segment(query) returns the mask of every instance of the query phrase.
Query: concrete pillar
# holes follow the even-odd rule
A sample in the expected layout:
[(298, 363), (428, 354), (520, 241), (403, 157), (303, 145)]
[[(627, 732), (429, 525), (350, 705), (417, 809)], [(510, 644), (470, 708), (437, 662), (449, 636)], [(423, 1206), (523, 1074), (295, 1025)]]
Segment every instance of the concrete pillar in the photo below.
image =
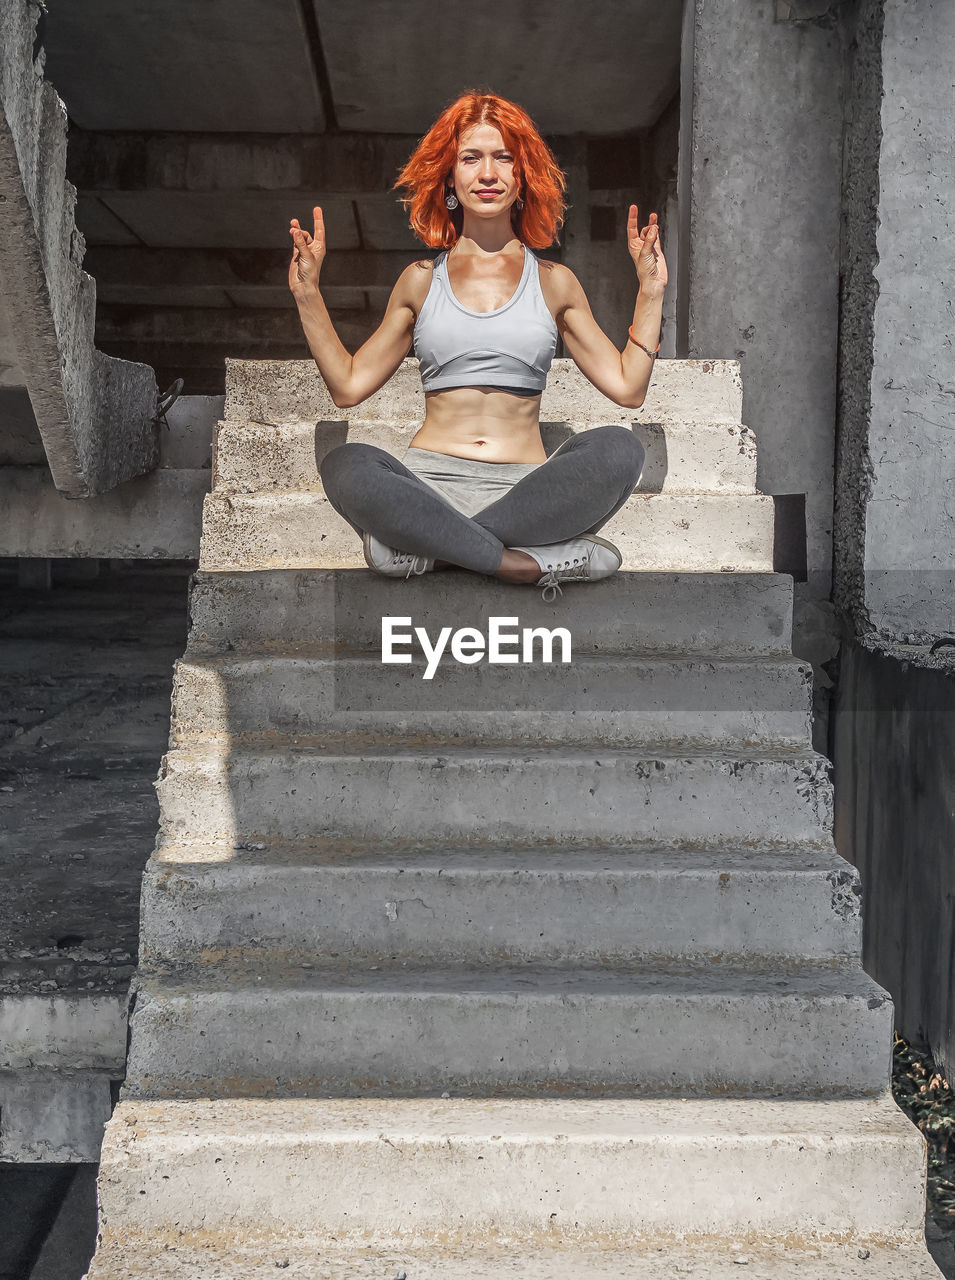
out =
[(841, 167), (840, 38), (832, 26), (775, 22), (775, 5), (724, 0), (694, 0), (692, 141), (690, 150), (689, 357), (739, 358), (743, 377), (743, 421), (755, 431), (758, 443), (758, 487), (766, 493), (807, 493), (808, 596), (825, 600), (830, 590), (832, 499), (838, 317), (838, 261)]
[(920, 645), (955, 632), (955, 386), (952, 361), (951, 249), (955, 230), (955, 169), (951, 146), (951, 67), (955, 52), (955, 12), (949, 0), (861, 0), (848, 87), (842, 353), (837, 507), (836, 600), (861, 636)]

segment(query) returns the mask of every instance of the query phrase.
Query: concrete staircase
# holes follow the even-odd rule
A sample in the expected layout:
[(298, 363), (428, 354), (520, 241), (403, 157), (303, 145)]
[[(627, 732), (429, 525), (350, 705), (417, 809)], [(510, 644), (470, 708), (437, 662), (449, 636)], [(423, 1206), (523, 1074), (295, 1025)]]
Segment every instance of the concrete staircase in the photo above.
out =
[[(76, 499), (101, 494), (156, 467), (159, 443), (156, 419), (157, 385), (150, 366), (113, 358), (95, 348), (96, 286), (82, 267), (86, 244), (74, 221), (76, 190), (66, 177), (68, 110), (43, 74), (45, 55), (36, 45), (37, 20), (45, 4), (20, 0), (0, 6), (0, 281), (0, 390), (28, 391), (31, 412), (56, 489)], [(0, 417), (0, 456), (6, 462), (37, 463), (32, 421), (27, 432), (9, 429), (9, 398)], [(14, 398), (22, 414), (22, 398)]]
[[(162, 829), (144, 881), (141, 958), (125, 1094), (107, 1129), (100, 1176), (102, 1242), (90, 1277), (294, 1274), (328, 1277), (660, 1277), (938, 1277), (923, 1245), (924, 1143), (888, 1094), (892, 1011), (888, 995), (861, 971), (858, 877), (833, 849), (828, 764), (810, 748), (808, 668), (790, 654), (791, 580), (771, 572), (772, 501), (755, 493), (755, 444), (741, 421), (738, 367), (724, 362), (661, 363), (645, 410), (624, 416), (559, 360), (541, 410), (551, 440), (585, 425), (631, 420), (649, 448), (644, 485), (606, 531), (628, 551), (624, 572), (545, 605), (537, 592), (455, 572), (393, 582), (357, 568), (356, 541), (324, 500), (316, 469), (323, 452), (348, 437), (403, 450), (423, 410), (411, 360), (388, 386), (342, 424), (311, 365), (232, 364), (205, 517), (188, 652), (177, 667), (170, 747), (160, 774)], [(381, 616), (408, 616), (430, 633), (519, 615), (521, 626), (571, 629), (573, 664), (463, 665), (446, 659), (429, 682), (421, 658), (400, 667), (380, 663)]]

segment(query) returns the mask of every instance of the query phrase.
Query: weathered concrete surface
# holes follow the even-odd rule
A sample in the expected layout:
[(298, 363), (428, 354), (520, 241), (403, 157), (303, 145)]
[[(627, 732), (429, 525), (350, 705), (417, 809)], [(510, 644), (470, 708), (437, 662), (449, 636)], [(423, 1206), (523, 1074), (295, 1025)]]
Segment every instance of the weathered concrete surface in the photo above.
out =
[[(683, 1237), (747, 1240), (922, 1242), (924, 1140), (890, 1100), (825, 1102), (721, 1101), (445, 1100), (126, 1102), (118, 1106), (104, 1145), (99, 1192), (105, 1244), (124, 1231), (167, 1231), (170, 1221), (182, 1232), (227, 1233), (230, 1244), (263, 1237), (335, 1235), (342, 1245), (361, 1241), (381, 1247), (442, 1236), (447, 1245), (501, 1239), (529, 1253), (559, 1230), (562, 1242), (673, 1243)], [(277, 1159), (283, 1176), (271, 1175)]]
[(890, 642), (920, 644), (955, 630), (955, 453), (951, 444), (955, 427), (955, 383), (952, 378), (950, 263), (955, 221), (955, 171), (951, 152), (950, 68), (955, 52), (955, 11), (943, 0), (887, 0), (884, 5), (864, 0), (857, 23), (858, 50), (852, 68), (848, 137), (850, 162), (845, 211), (846, 300), (858, 311), (843, 342), (840, 466), (838, 597), (860, 636), (871, 634)]
[(216, 396), (182, 395), (167, 411), (162, 420), (159, 439), (160, 449), (160, 467), (175, 469), (212, 469), (212, 443), (216, 425), (223, 413), (224, 397)]
[[(622, 347), (633, 315), (638, 286), (635, 269), (627, 247), (627, 215), (630, 204), (638, 204), (643, 222), (651, 210), (657, 213), (671, 284), (664, 298), (661, 332), (661, 360), (671, 359), (677, 354), (673, 316), (679, 267), (676, 211), (673, 204), (678, 163), (679, 93), (674, 82), (675, 93), (658, 118), (639, 134), (630, 131), (612, 142), (592, 139), (580, 132), (555, 141), (557, 156), (567, 178), (570, 209), (560, 237), (560, 260), (581, 280), (597, 323), (618, 349)], [(643, 38), (634, 46), (632, 67), (636, 72), (637, 60), (646, 49)], [(657, 26), (662, 15), (658, 13), (653, 25)]]
[[(275, 133), (316, 133), (327, 127), (300, 9), (289, 3), (276, 4), (267, 38), (263, 37), (260, 8), (250, 0), (234, 6), (218, 0), (200, 13), (184, 0), (174, 0), (159, 11), (173, 34), (166, 48), (156, 50), (157, 25), (135, 20), (118, 0), (99, 0), (82, 11), (51, 12), (47, 39), (52, 77), (62, 84), (78, 123), (85, 129), (115, 128), (125, 116), (131, 130), (203, 130)], [(652, 125), (676, 86), (679, 70), (679, 15), (656, 15), (645, 0), (622, 18), (598, 14), (570, 53), (558, 30), (551, 31), (538, 13), (515, 14), (503, 4), (487, 13), (487, 21), (510, 34), (506, 47), (488, 39), (486, 23), (464, 14), (457, 29), (479, 58), (495, 57), (495, 89), (522, 102), (545, 131), (614, 134)], [(395, 23), (388, 5), (374, 3), (362, 18), (322, 7), (318, 14), (339, 127), (367, 132), (403, 132), (418, 138), (432, 123), (441, 105), (462, 91), (447, 33), (436, 29), (429, 50), (433, 65), (429, 91), (423, 90), (422, 51), (412, 34), (433, 22), (425, 4), (405, 9), (403, 23)], [(145, 66), (157, 82), (155, 99), (143, 100), (135, 70)], [(640, 73), (636, 84), (620, 51), (622, 43), (640, 53)], [(580, 83), (579, 64), (604, 67), (600, 80)], [(203, 52), (218, 43), (222, 52), (212, 67)], [(277, 102), (269, 86), (288, 85), (287, 98)], [(392, 91), (382, 88), (390, 75)]]
[[(73, 965), (67, 981), (53, 979), (56, 966), (23, 965), (19, 972), (7, 961), (0, 990), (0, 1073), (38, 1068), (104, 1070), (120, 1074), (125, 1053), (125, 987), (122, 982), (132, 974), (110, 972), (111, 985), (120, 984), (119, 996), (78, 987), (84, 975), (83, 964)], [(93, 974), (103, 983), (102, 970), (90, 963), (84, 971)], [(40, 990), (28, 991), (34, 984)]]
[(45, 466), (0, 466), (0, 556), (179, 559), (198, 559), (202, 503), (211, 486), (211, 458), (213, 429), (222, 409), (222, 397), (183, 396), (171, 407), (161, 425), (159, 439), (159, 467), (148, 475), (135, 478), (105, 494), (80, 503), (72, 502), (56, 491)]
[[(267, 290), (271, 297), (288, 291), (288, 252), (282, 247), (248, 249), (239, 254), (231, 250), (208, 246), (201, 248), (146, 248), (129, 244), (129, 232), (126, 239), (116, 244), (91, 237), (85, 261), (100, 286), (109, 291), (122, 288), (160, 291), (156, 297), (162, 302), (162, 289), (188, 291), (188, 296), (197, 297), (196, 291), (215, 291), (232, 295), (236, 289)], [(372, 251), (343, 249), (328, 257), (322, 268), (322, 282), (336, 292), (340, 290), (364, 290), (386, 299), (403, 269), (424, 256), (420, 245), (417, 251), (396, 250)], [(281, 164), (282, 138), (269, 137), (262, 143), (271, 157), (274, 144), (277, 162)], [(231, 156), (228, 139), (218, 139), (215, 145), (223, 147), (226, 160)], [(148, 163), (139, 147), (140, 163)], [(145, 140), (147, 150), (155, 138)], [(174, 168), (177, 160), (170, 156), (169, 162)], [(167, 163), (162, 154), (156, 163)], [(296, 360), (303, 364), (300, 352)]]
[[(570, 359), (554, 359), (541, 402), (540, 417), (545, 422), (632, 423), (703, 422), (741, 424), (742, 386), (737, 360), (657, 361), (646, 401), (640, 409), (623, 409), (596, 390)], [(277, 424), (295, 422), (423, 420), (424, 398), (416, 359), (408, 357), (385, 386), (353, 409), (337, 409), (313, 361), (228, 361), (224, 416), (227, 420)]]
[[(410, 615), (433, 635), (452, 617), (459, 626), (473, 626), (487, 634), (488, 617), (519, 613), (524, 626), (552, 628), (567, 624), (567, 612), (558, 604), (545, 604), (538, 593), (463, 572), (441, 573), (439, 595), (431, 588), (437, 579), (426, 575), (406, 581), (372, 577), (367, 571), (270, 570), (261, 572), (197, 574), (191, 594), (190, 652), (232, 650), (257, 652), (314, 650), (323, 645), (371, 649), (380, 647), (382, 615)], [(587, 626), (572, 626), (575, 654), (656, 652), (672, 654), (777, 655), (790, 653), (792, 580), (783, 574), (709, 573), (662, 574), (622, 572), (586, 586)]]
[[(280, 132), (320, 132), (326, 124), (300, 13), (293, 4), (271, 4), (265, 25), (259, 0), (212, 0), (198, 8), (188, 0), (166, 0), (156, 13), (133, 12), (122, 0), (97, 0), (81, 7), (56, 5), (51, 11), (46, 37), (51, 75), (70, 103), (72, 116), (83, 129), (116, 128), (121, 119), (128, 130), (204, 130)], [(152, 90), (143, 94), (144, 75)]]
[[(148, 963), (140, 968), (126, 1093), (151, 1113), (141, 1144), (138, 1111), (114, 1117), (101, 1191), (104, 1249), (143, 1233), (196, 1232), (222, 1254), (220, 1211), (227, 1211), (229, 1248), (247, 1231), (282, 1241), (303, 1182), (297, 1161), (309, 1157), (324, 1183), (292, 1230), (370, 1240), (487, 1239), (487, 1226), (528, 1250), (539, 1227), (564, 1225), (549, 1188), (570, 1188), (569, 1239), (613, 1243), (640, 1237), (902, 1239), (920, 1241), (923, 1146), (907, 1122), (880, 1150), (881, 1110), (860, 1154), (858, 1098), (887, 1098), (891, 1009), (886, 993), (862, 973), (857, 952), (778, 955), (760, 917), (755, 948), (734, 960), (712, 950), (689, 962), (697, 934), (719, 941), (699, 918), (733, 878), (720, 860), (775, 855), (748, 888), (771, 912), (783, 859), (788, 859), (789, 921), (818, 912), (847, 926), (821, 935), (857, 945), (855, 879), (839, 863), (802, 885), (790, 873), (832, 853), (829, 764), (807, 746), (805, 672), (780, 704), (801, 726), (798, 738), (734, 744), (729, 721), (707, 747), (666, 744), (667, 714), (644, 716), (645, 745), (622, 748), (588, 718), (592, 702), (629, 704), (632, 671), (650, 672), (662, 701), (697, 679), (722, 701), (743, 668), (706, 645), (714, 673), (675, 645), (728, 637), (731, 649), (787, 651), (791, 582), (736, 575), (621, 575), (561, 602), (590, 657), (573, 683), (562, 683), (559, 715), (579, 713), (576, 740), (529, 743), (520, 708), (557, 709), (556, 693), (519, 673), (498, 687), (479, 673), (471, 685), (486, 702), (506, 704), (485, 743), (456, 684), (445, 710), (426, 703), (386, 724), (400, 681), (375, 685), (370, 670), (385, 602), (419, 603), (430, 619), (480, 612), (520, 593), (457, 574), (394, 584), (368, 575), (288, 572), (316, 529), (280, 530), (282, 504), (314, 513), (320, 492), (217, 493), (209, 497), (202, 552), (209, 563), (235, 552), (230, 513), (261, 507), (277, 538), (274, 573), (202, 574), (192, 603), (194, 648), (179, 672), (176, 745), (165, 755), (158, 784), (162, 827), (143, 922)], [(455, 852), (481, 888), (462, 892), (442, 929), (415, 921), (396, 878), (422, 853), (432, 861), (412, 887), (423, 893)], [(644, 912), (661, 893), (678, 914), (670, 956), (658, 951), (637, 962), (631, 880), (598, 862), (646, 857)], [(516, 1103), (464, 1103), (466, 1170), (458, 1172), (449, 1093), (551, 1097), (560, 1108), (534, 1116)], [(915, 1231), (884, 1197), (872, 1221), (874, 1167), (893, 1160), (916, 1195)], [(635, 502), (671, 514), (691, 502), (710, 531), (721, 504), (762, 506), (758, 496), (642, 497)], [(511, 951), (507, 936), (533, 925), (535, 889), (574, 924)], [(291, 423), (309, 422), (312, 389), (293, 368), (271, 384)], [(638, 1095), (720, 1095), (715, 1112), (633, 1112)], [(377, 1144), (408, 1153), (398, 1205), (378, 1188)], [(754, 664), (735, 694), (745, 708), (768, 700), (757, 673), (797, 672), (798, 663)], [(331, 866), (349, 867), (354, 904), (322, 937), (321, 915), (343, 894)], [(809, 1111), (778, 1111), (778, 1095), (829, 1098), (824, 1138)], [(428, 1094), (405, 1135), (388, 1133), (386, 1094), (403, 1107)], [(757, 602), (757, 623), (743, 632), (711, 603)], [(406, 915), (405, 952), (383, 952), (380, 912), (389, 924)], [(560, 887), (516, 860), (563, 856)], [(688, 893), (663, 852), (699, 859)], [(163, 1110), (157, 1097), (213, 1099), (207, 1112)], [(286, 939), (276, 923), (291, 885), (301, 898)], [(683, 397), (715, 368), (677, 366)], [(198, 653), (241, 645), (250, 656), (204, 665)], [(406, 377), (370, 421), (395, 419)], [(177, 1119), (203, 1163), (200, 1176), (175, 1136)], [(230, 1111), (228, 1098), (267, 1099), (266, 1112)], [(710, 723), (702, 708), (681, 726), (690, 740)], [(633, 584), (638, 577), (661, 612), (648, 618)], [(285, 1094), (302, 1096), (290, 1145)], [(587, 392), (564, 418), (600, 412)], [(207, 914), (201, 906), (218, 883), (228, 892)], [(270, 370), (255, 367), (253, 398), (269, 383)], [(450, 924), (460, 936), (453, 960), (434, 962), (451, 945)], [(187, 915), (206, 926), (205, 946), (182, 920)], [(340, 684), (328, 707), (329, 657)], [(783, 1187), (788, 1208), (764, 1218)], [(346, 638), (365, 655), (329, 651)], [(280, 420), (263, 399), (262, 427)], [(675, 657), (648, 652), (651, 636)], [(437, 892), (456, 894), (453, 873)], [(765, 1102), (742, 1113), (742, 1097)], [(219, 446), (242, 450), (236, 434)]]
[(955, 1070), (955, 940), (952, 905), (955, 898), (955, 774), (955, 664), (946, 649), (927, 661), (923, 651), (899, 648), (885, 652), (847, 642), (843, 647), (835, 721), (836, 837), (841, 853), (861, 869), (866, 889), (865, 957), (868, 968), (895, 994), (900, 1032), (914, 1042), (927, 1041), (949, 1078)]
[[(621, 550), (624, 569), (657, 572), (718, 572), (722, 570), (769, 572), (773, 566), (775, 508), (772, 499), (761, 494), (634, 494), (600, 531)], [(361, 541), (348, 523), (334, 510), (322, 491), (265, 491), (250, 493), (211, 492), (204, 501), (200, 567), (205, 571), (288, 569), (359, 568), (365, 565)], [(578, 584), (586, 592), (595, 584)]]
[(104, 494), (81, 503), (69, 501), (56, 491), (44, 466), (0, 466), (0, 556), (180, 559), (198, 559), (202, 504), (212, 482), (211, 461), (213, 428), (222, 411), (222, 396), (182, 396), (166, 414), (159, 433), (159, 465), (152, 473), (129, 481)]
[[(421, 425), (420, 417), (404, 421), (337, 421), (272, 425), (250, 422), (220, 422), (216, 432), (215, 488), (233, 491), (312, 489), (320, 487), (318, 466), (330, 450), (346, 442), (369, 443), (401, 457)], [(632, 428), (647, 454), (637, 493), (708, 493), (751, 494), (755, 492), (756, 442), (753, 434), (745, 425), (670, 422), (638, 424)], [(550, 453), (574, 432), (590, 429), (586, 423), (540, 423), (545, 450)]]
[[(427, 681), (420, 648), (410, 664), (382, 664), (381, 654), (252, 658), (222, 661), (186, 658), (178, 663), (173, 697), (172, 746), (213, 741), (240, 743), (320, 740), (324, 734), (346, 733), (382, 744), (408, 742), (463, 745), (485, 743), (638, 745), (647, 743), (692, 746), (806, 746), (809, 742), (809, 668), (793, 659), (756, 660), (577, 657), (564, 665), (557, 644), (555, 661), (543, 663), (539, 643), (532, 663), (462, 665), (447, 655)], [(516, 659), (521, 652), (519, 641), (508, 649)]]
[(865, 530), (868, 499), (872, 482), (872, 463), (868, 444), (874, 347), (874, 315), (878, 288), (874, 273), (877, 260), (876, 227), (880, 193), (879, 170), (881, 134), (883, 0), (860, 0), (855, 12), (855, 38), (847, 47), (843, 74), (845, 83), (844, 166), (840, 256), (840, 305), (838, 427), (835, 467), (833, 598), (859, 634), (870, 628), (866, 615), (865, 560)]
[(81, 267), (84, 244), (72, 221), (76, 190), (65, 180), (66, 112), (53, 87), (43, 79), (43, 60), (33, 61), (32, 45), (40, 6), (34, 3), (5, 4), (0, 15), (0, 185), (0, 272), (4, 281), (3, 301), (8, 339), (3, 346), (12, 345), (22, 382), (28, 389), (56, 487), (76, 498), (100, 493), (155, 466), (157, 442), (155, 421), (156, 383), (150, 367), (111, 359), (94, 349), (95, 285)]
[(70, 501), (56, 490), (46, 467), (2, 467), (0, 471), (0, 555), (7, 557), (52, 557), (194, 559), (198, 557), (203, 501), (211, 486), (211, 471), (198, 469), (178, 470), (160, 468), (119, 485), (108, 492), (81, 502)]
[(79, 586), (60, 583), (44, 593), (18, 592), (9, 580), (2, 585), (4, 607), (0, 630), (0, 1045), (0, 1161), (96, 1161), (113, 1090), (125, 1070), (127, 993), (136, 953), (141, 870), (154, 842), (157, 808), (152, 783), (166, 740), (171, 669), (185, 633), (185, 573), (165, 570), (138, 577), (106, 574)]
[[(464, 40), (476, 62), (493, 62), (496, 91), (517, 99), (546, 132), (618, 133), (652, 125), (673, 93), (679, 74), (679, 13), (670, 8), (656, 10), (650, 0), (639, 0), (622, 13), (597, 10), (569, 44), (562, 25), (548, 26), (545, 10), (536, 5), (516, 12), (503, 0), (492, 0), (480, 16), (465, 13), (454, 29), (435, 26), (430, 5), (415, 0), (403, 10), (402, 22), (395, 22), (390, 4), (375, 0), (366, 10), (332, 9), (317, 5), (341, 125), (368, 131), (423, 131), (434, 120), (436, 104), (451, 102), (463, 89), (456, 61), (459, 40)], [(619, 53), (621, 45), (639, 51), (640, 74), (635, 77)], [(424, 76), (419, 33), (429, 29), (428, 76)], [(396, 65), (403, 69), (387, 91), (385, 86)], [(581, 77), (581, 68), (602, 68), (599, 75)], [(504, 41), (491, 33), (507, 32)]]
[(835, 420), (839, 221), (841, 166), (840, 42), (837, 31), (823, 25), (774, 23), (774, 4), (739, 4), (734, 0), (696, 0), (689, 271), (690, 355), (713, 355), (741, 361), (745, 379), (743, 418), (759, 437), (758, 487), (765, 493), (807, 493), (808, 563), (815, 597), (828, 597), (831, 554), (832, 478)]
[[(301, 120), (295, 119), (295, 132), (266, 131), (260, 123), (253, 132), (204, 132), (196, 127), (196, 113), (177, 133), (152, 121), (142, 128), (109, 132), (110, 126), (83, 125), (70, 133), (70, 170), (77, 187), (100, 192), (109, 203), (109, 192), (159, 190), (231, 193), (239, 189), (312, 193), (319, 174), (324, 193), (373, 194), (389, 189), (421, 137), (416, 133), (300, 132)], [(75, 83), (60, 76), (61, 89), (69, 97), (96, 92), (87, 69)], [(48, 65), (53, 73), (65, 68), (67, 50), (60, 55), (55, 21), (48, 47)], [(124, 102), (114, 116), (112, 127), (128, 116), (130, 102)], [(391, 266), (378, 282), (393, 284), (398, 274)], [(334, 254), (323, 264), (322, 281), (333, 262)], [(137, 262), (159, 261), (140, 251)], [(155, 112), (159, 103), (153, 99), (141, 105)], [(208, 104), (219, 114), (223, 110), (222, 100)], [(83, 55), (76, 48), (70, 51), (74, 59)], [(94, 260), (101, 263), (109, 258), (94, 254)], [(231, 282), (239, 285), (243, 277), (236, 275)], [(232, 9), (229, 20), (235, 22), (238, 16)], [(287, 286), (287, 282), (277, 277), (275, 284)], [(356, 279), (355, 287), (369, 281)]]
[(441, 970), (412, 961), (386, 967), (360, 965), (350, 956), (302, 968), (242, 958), (187, 965), (170, 971), (139, 970), (124, 1094), (128, 1098), (430, 1096), (449, 1090), (463, 1096), (604, 1096), (622, 1090), (626, 1096), (876, 1097), (889, 1087), (892, 1007), (887, 994), (863, 973), (858, 961), (842, 965), (731, 968), (717, 963), (635, 966), (631, 963), (589, 967), (498, 964)]
[(383, 1276), (410, 1274), (417, 1280), (468, 1280), (477, 1275), (492, 1280), (649, 1280), (671, 1275), (698, 1280), (739, 1280), (741, 1266), (749, 1280), (853, 1280), (934, 1280), (952, 1275), (950, 1269), (941, 1273), (922, 1246), (855, 1244), (800, 1249), (787, 1242), (768, 1246), (726, 1239), (710, 1247), (634, 1243), (620, 1250), (598, 1242), (584, 1249), (535, 1242), (527, 1255), (511, 1246), (437, 1247), (431, 1249), (407, 1245), (389, 1248), (357, 1245), (345, 1250), (330, 1241), (313, 1246), (297, 1241), (247, 1248), (236, 1247), (212, 1260), (208, 1247), (171, 1241), (159, 1242), (132, 1235), (115, 1240), (97, 1255), (89, 1280), (175, 1280), (194, 1271), (208, 1280), (257, 1280), (269, 1266), (281, 1266), (286, 1276), (324, 1276), (338, 1280), (379, 1280)]
[[(86, 1070), (79, 1067), (51, 1071), (34, 1067), (9, 1073), (0, 1071), (0, 1161), (20, 1164), (85, 1163), (98, 1161), (105, 1126), (113, 1107), (112, 1090), (124, 1074), (124, 1051), (107, 1070)], [(123, 1001), (123, 1051), (125, 1046), (125, 995)]]
[[(1, 386), (0, 391), (0, 466), (15, 465), (45, 464), (46, 456), (27, 389), (21, 386)], [(16, 369), (15, 380), (20, 381), (21, 375)]]
[[(491, 846), (508, 841), (575, 845), (583, 832), (596, 843), (658, 842), (687, 843), (826, 843), (831, 825), (831, 799), (826, 760), (808, 751), (679, 753), (615, 748), (595, 754), (585, 748), (433, 749), (354, 747), (348, 740), (275, 750), (194, 748), (167, 753), (158, 783), (165, 841), (203, 840), (218, 843), (279, 837), (306, 843), (319, 835), (366, 844), (383, 838), (412, 845), (434, 841)], [(521, 788), (512, 787), (517, 772)]]
[(599, 850), (419, 850), (402, 856), (383, 847), (363, 855), (329, 849), (299, 857), (271, 843), (262, 851), (224, 850), (221, 860), (205, 846), (162, 846), (148, 865), (143, 888), (144, 959), (155, 965), (238, 954), (314, 964), (317, 958), (348, 953), (361, 964), (414, 957), (438, 964), (540, 963), (652, 960), (781, 963), (783, 956), (822, 961), (857, 955), (861, 944), (860, 885), (854, 869), (827, 849), (680, 851), (669, 848)]

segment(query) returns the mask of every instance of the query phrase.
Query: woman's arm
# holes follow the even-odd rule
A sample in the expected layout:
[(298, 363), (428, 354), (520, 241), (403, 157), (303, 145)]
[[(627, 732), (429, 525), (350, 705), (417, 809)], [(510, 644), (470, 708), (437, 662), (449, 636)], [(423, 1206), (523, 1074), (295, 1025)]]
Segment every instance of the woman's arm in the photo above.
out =
[[(654, 361), (642, 348), (628, 338), (622, 351), (618, 350), (596, 322), (583, 289), (573, 272), (561, 266), (556, 273), (561, 295), (558, 325), (567, 352), (594, 386), (621, 407), (638, 408), (643, 404), (651, 377)], [(656, 214), (651, 214), (648, 226), (641, 232), (638, 225), (638, 207), (631, 204), (628, 221), (628, 247), (637, 269), (639, 291), (634, 310), (632, 335), (652, 351), (657, 347), (661, 331), (663, 298), (668, 276), (659, 237)]]
[(416, 312), (417, 293), (422, 289), (422, 273), (419, 264), (412, 264), (403, 271), (392, 292), (381, 325), (352, 356), (338, 338), (319, 288), (320, 271), (325, 254), (325, 234), (321, 207), (314, 207), (314, 236), (302, 230), (297, 220), (292, 218), (290, 229), (294, 245), (289, 271), (289, 286), (297, 305), (309, 348), (335, 405), (341, 408), (354, 407), (377, 391), (391, 378), (411, 349)]

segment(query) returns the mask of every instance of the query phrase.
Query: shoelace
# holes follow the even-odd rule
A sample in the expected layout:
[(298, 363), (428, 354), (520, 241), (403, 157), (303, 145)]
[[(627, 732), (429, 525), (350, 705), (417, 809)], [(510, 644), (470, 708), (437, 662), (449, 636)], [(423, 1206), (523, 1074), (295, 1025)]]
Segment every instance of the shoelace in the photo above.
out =
[(589, 567), (589, 558), (582, 561), (576, 559), (572, 562), (566, 562), (562, 565), (548, 565), (548, 572), (536, 584), (542, 588), (542, 598), (545, 603), (550, 603), (563, 594), (560, 582), (584, 578)]
[(420, 576), (428, 571), (428, 562), (427, 558), (419, 556), (413, 556), (403, 553), (396, 553), (393, 558), (392, 562), (395, 567), (403, 568), (406, 561), (408, 563), (408, 570), (405, 575), (406, 581), (413, 575)]

